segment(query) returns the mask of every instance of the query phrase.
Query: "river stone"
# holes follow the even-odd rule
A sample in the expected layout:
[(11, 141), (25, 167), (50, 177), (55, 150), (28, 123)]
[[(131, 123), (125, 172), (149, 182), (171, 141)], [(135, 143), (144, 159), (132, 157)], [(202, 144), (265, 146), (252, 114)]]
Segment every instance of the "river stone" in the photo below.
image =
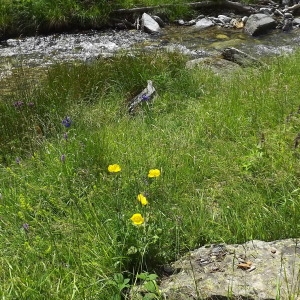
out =
[(218, 18), (221, 22), (229, 24), (231, 20), (231, 17), (224, 15), (218, 15)]
[(143, 13), (141, 20), (141, 27), (145, 32), (150, 33), (159, 33), (160, 31), (160, 27), (158, 23), (149, 15), (147, 13)]
[(249, 34), (253, 36), (258, 35), (264, 33), (270, 29), (274, 29), (275, 28), (277, 24), (275, 20), (271, 17), (265, 14), (257, 13), (259, 14), (254, 14), (249, 17), (246, 23), (245, 27), (245, 31)]
[(228, 47), (222, 50), (222, 55), (224, 59), (231, 61), (240, 65), (241, 66), (246, 67), (255, 66), (259, 66), (264, 65), (259, 60), (244, 52), (236, 48), (232, 47)]
[(246, 299), (251, 300), (300, 299), (300, 240), (294, 239), (287, 239), (270, 242), (266, 242), (258, 240), (254, 240), (241, 244), (235, 244), (231, 245), (219, 244), (204, 246), (194, 251), (190, 252), (172, 265), (174, 270), (180, 270), (178, 273), (162, 279), (160, 285), (160, 289), (164, 298), (169, 300), (220, 299)]
[(208, 18), (203, 18), (199, 20), (198, 20), (194, 26), (199, 29), (202, 29), (210, 27), (214, 25), (214, 23)]
[(295, 18), (293, 21), (293, 25), (297, 25), (295, 26), (300, 25), (300, 18)]
[(259, 13), (266, 14), (267, 15), (271, 15), (272, 14), (274, 9), (272, 8), (266, 7), (262, 7), (259, 9)]
[(284, 31), (288, 31), (292, 30), (293, 26), (293, 20), (288, 18), (286, 19), (284, 19), (283, 22), (282, 30)]

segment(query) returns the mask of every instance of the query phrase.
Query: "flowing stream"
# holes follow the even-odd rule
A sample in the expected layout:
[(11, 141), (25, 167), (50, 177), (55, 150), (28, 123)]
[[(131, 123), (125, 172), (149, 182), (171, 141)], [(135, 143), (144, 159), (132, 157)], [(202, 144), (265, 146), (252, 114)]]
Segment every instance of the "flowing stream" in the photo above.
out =
[(27, 37), (7, 40), (0, 43), (0, 90), (2, 80), (14, 76), (15, 71), (21, 68), (34, 69), (46, 67), (55, 63), (78, 61), (88, 62), (101, 57), (111, 56), (120, 51), (153, 51), (159, 49), (166, 49), (170, 51), (180, 51), (193, 57), (199, 57), (208, 56), (227, 47), (235, 47), (255, 57), (266, 55), (278, 55), (292, 52), (299, 46), (300, 38), (300, 29), (295, 29), (289, 32), (283, 32), (280, 30), (274, 30), (266, 34), (259, 37), (253, 37), (244, 33), (242, 29), (232, 29), (220, 28), (216, 26), (201, 30), (186, 26), (168, 26), (163, 28), (161, 34), (156, 36), (135, 30), (121, 31), (91, 31), (74, 34), (57, 34), (45, 36)]

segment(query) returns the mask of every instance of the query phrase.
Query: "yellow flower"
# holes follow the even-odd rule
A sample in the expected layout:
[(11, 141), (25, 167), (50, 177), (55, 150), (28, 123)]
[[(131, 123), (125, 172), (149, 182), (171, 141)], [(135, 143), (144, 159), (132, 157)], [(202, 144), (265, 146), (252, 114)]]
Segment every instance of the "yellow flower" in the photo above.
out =
[(137, 197), (138, 201), (142, 203), (141, 204), (145, 206), (146, 204), (147, 206), (148, 202), (146, 198), (143, 194), (139, 194)]
[(116, 173), (121, 171), (121, 169), (120, 165), (117, 164), (113, 164), (108, 166), (108, 171), (112, 173)]
[(159, 177), (160, 175), (160, 170), (158, 169), (150, 169), (148, 175), (149, 178)]
[(144, 223), (144, 219), (141, 214), (137, 213), (133, 215), (130, 219), (132, 221), (134, 225), (142, 225)]

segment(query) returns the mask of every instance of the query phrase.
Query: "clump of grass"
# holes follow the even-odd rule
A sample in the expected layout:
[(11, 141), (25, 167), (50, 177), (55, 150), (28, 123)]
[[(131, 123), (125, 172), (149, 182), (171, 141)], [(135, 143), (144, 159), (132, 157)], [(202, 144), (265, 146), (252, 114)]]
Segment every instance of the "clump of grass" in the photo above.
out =
[[(112, 59), (101, 60), (89, 65), (58, 65), (48, 71), (47, 77), (35, 88), (25, 85), (22, 90), (15, 89), (11, 100), (7, 95), (2, 104), (1, 134), (11, 145), (1, 144), (3, 160), (1, 164), (0, 203), (1, 222), (0, 265), (1, 294), (5, 297), (39, 299), (41, 294), (54, 299), (108, 299), (126, 294), (126, 289), (140, 277), (153, 283), (151, 273), (159, 273), (162, 266), (190, 249), (211, 242), (241, 243), (251, 239), (271, 240), (298, 236), (299, 192), (298, 183), (299, 147), (296, 142), (300, 121), (297, 83), (294, 79), (298, 72), (299, 52), (290, 57), (273, 59), (268, 68), (243, 72), (224, 79), (206, 70), (186, 70), (184, 66), (187, 58), (179, 54), (159, 52), (135, 57), (122, 55)], [(157, 91), (157, 99), (138, 108), (133, 117), (127, 113), (128, 100), (143, 89), (150, 78)], [(41, 122), (42, 135), (37, 142), (24, 138), (32, 135), (31, 129), (37, 120)], [(149, 170), (155, 170), (156, 178), (149, 177)], [(17, 101), (23, 101), (22, 105), (12, 105)], [(35, 102), (34, 111), (28, 104)]]

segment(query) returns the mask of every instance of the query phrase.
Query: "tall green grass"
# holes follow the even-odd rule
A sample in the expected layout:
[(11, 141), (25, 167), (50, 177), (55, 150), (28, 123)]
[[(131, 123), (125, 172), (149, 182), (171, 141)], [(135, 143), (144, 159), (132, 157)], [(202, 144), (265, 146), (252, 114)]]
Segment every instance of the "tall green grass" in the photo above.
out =
[[(111, 14), (114, 10), (122, 8), (133, 8), (139, 6), (147, 6), (162, 5), (161, 1), (153, 0), (147, 0), (143, 1), (137, 0), (132, 1), (124, 0), (115, 1), (107, 0), (70, 0), (66, 1), (56, 0), (42, 0), (38, 1), (34, 0), (2, 0), (0, 4), (0, 39), (24, 35), (32, 35), (44, 33), (55, 32), (105, 28), (111, 24)], [(164, 15), (172, 18), (181, 16), (188, 13), (187, 7), (179, 4), (187, 3), (187, 0), (182, 0), (174, 2), (174, 0), (165, 0), (162, 4), (176, 4), (175, 6), (163, 10)]]
[[(135, 57), (121, 55), (112, 59), (102, 59), (90, 65), (58, 65), (50, 69), (39, 85), (28, 85), (26, 79), (18, 78), (14, 91), (1, 98), (1, 125), (0, 242), (0, 296), (5, 299), (121, 299), (121, 289), (113, 279), (115, 274), (122, 273), (125, 278), (134, 279), (136, 274), (143, 272), (159, 273), (163, 265), (177, 258), (186, 251), (205, 244), (218, 242), (241, 243), (251, 239), (271, 240), (299, 236), (299, 149), (295, 143), (300, 121), (297, 80), (299, 53), (289, 57), (274, 58), (268, 67), (259, 69), (246, 69), (227, 78), (220, 77), (204, 69), (188, 70), (184, 68), (187, 58), (179, 54), (159, 52)], [(150, 78), (157, 91), (157, 99), (139, 106), (132, 117), (127, 111), (128, 101), (143, 89)], [(143, 225), (135, 226), (130, 219), (134, 213), (140, 213), (146, 221)], [(107, 167), (112, 164), (120, 164), (121, 172), (111, 174)], [(148, 178), (149, 169), (160, 169), (161, 175), (156, 178)], [(142, 192), (149, 204), (143, 207), (136, 198)], [(72, 120), (71, 127), (65, 127), (61, 122), (67, 115)], [(22, 101), (23, 105), (16, 105), (16, 101)]]

